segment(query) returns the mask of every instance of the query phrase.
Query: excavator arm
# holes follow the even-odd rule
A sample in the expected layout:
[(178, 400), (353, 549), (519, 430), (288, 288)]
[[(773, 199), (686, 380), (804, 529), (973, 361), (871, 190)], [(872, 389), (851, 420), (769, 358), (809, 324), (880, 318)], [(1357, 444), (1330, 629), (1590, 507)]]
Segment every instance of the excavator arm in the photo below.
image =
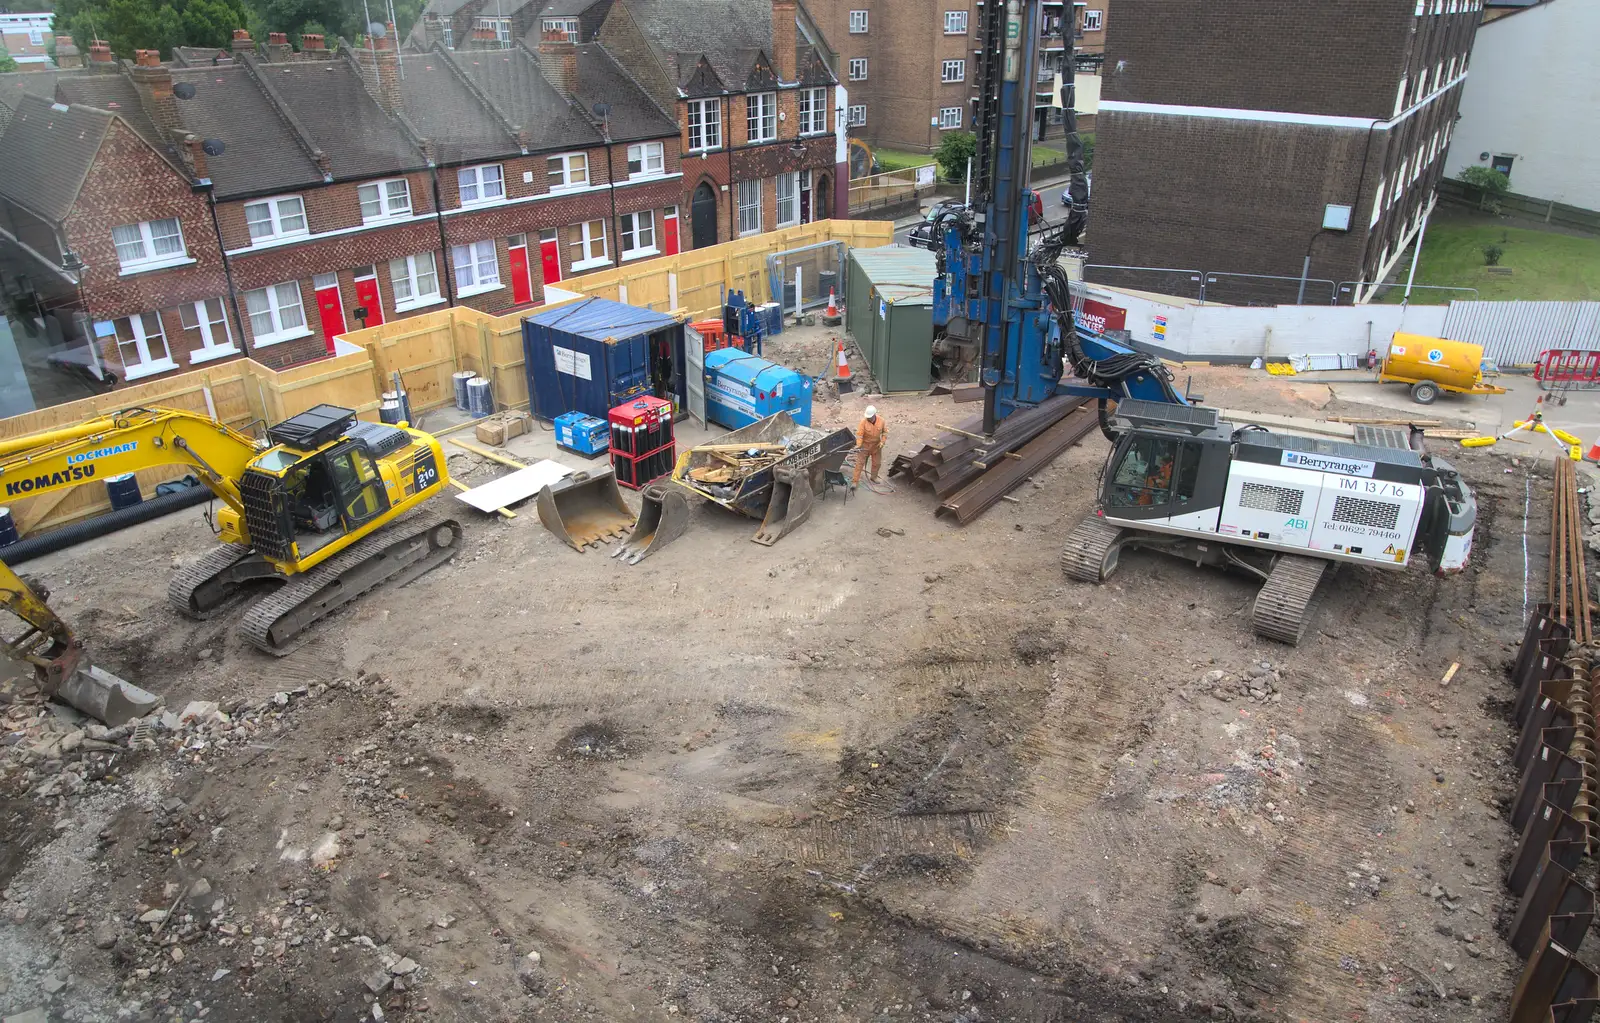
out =
[(192, 467), (217, 497), (238, 511), (243, 509), (238, 480), (259, 451), (256, 441), (206, 416), (183, 410), (164, 408), (132, 408), (67, 428), (0, 441), (0, 495), (9, 500), (46, 494), (135, 470), (175, 464)]
[(0, 605), (17, 617), (25, 627), (23, 633), (14, 639), (0, 637), (16, 660), (34, 665), (46, 695), (53, 693), (64, 679), (77, 669), (83, 650), (81, 642), (47, 604), (48, 592), (42, 593), (0, 561)]

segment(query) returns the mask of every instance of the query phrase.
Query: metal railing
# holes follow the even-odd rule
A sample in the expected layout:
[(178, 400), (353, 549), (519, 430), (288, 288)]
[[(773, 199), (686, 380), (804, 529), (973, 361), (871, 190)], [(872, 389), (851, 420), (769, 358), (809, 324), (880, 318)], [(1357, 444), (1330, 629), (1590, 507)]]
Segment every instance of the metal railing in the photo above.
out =
[[(1351, 305), (1373, 301), (1391, 302), (1406, 289), (1404, 283), (1371, 284), (1360, 281), (1341, 281), (1285, 275), (1257, 274), (1177, 268), (1100, 264), (1084, 264), (1085, 276), (1093, 282), (1208, 303), (1247, 306), (1292, 305)], [(1412, 301), (1429, 300), (1435, 304), (1455, 299), (1473, 299), (1479, 295), (1475, 288), (1412, 284)], [(1097, 276), (1094, 272), (1098, 270), (1108, 272)]]
[[(1378, 301), (1383, 302), (1396, 300), (1395, 296), (1404, 295), (1406, 288), (1405, 283), (1385, 283), (1374, 286), (1367, 282), (1357, 281), (1339, 281), (1336, 304), (1356, 304), (1358, 293), (1370, 289), (1365, 298), (1366, 302)], [(1414, 297), (1420, 292), (1454, 292), (1458, 295), (1433, 296), (1446, 302), (1452, 298), (1475, 299), (1479, 297), (1479, 289), (1468, 287), (1421, 285), (1414, 284), (1410, 287)]]
[(911, 201), (932, 193), (937, 180), (937, 164), (931, 163), (860, 178), (852, 179), (849, 186), (849, 209), (852, 214)]

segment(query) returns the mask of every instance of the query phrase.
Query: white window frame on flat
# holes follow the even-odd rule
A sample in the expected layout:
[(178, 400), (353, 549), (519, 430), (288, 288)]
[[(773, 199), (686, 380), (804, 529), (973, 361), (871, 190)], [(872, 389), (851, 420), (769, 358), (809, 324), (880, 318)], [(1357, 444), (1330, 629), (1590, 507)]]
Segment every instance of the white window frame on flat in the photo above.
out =
[[(231, 336), (231, 330), (223, 300), (219, 297), (179, 305), (178, 310), (182, 329), (197, 331), (202, 343), (201, 347), (190, 352), (190, 364), (197, 364), (236, 354), (240, 351)], [(216, 328), (220, 324), (221, 328), (220, 335)]]
[[(179, 218), (165, 218), (153, 221), (145, 221), (113, 228), (112, 237), (123, 275), (196, 262), (188, 256)], [(175, 237), (177, 245), (176, 251), (158, 252), (160, 245), (170, 246)], [(138, 255), (133, 254), (134, 245), (138, 245)]]
[(501, 280), (497, 246), (492, 238), (464, 245), (452, 246), (452, 260), (457, 299), (504, 288)]
[(941, 82), (947, 84), (965, 82), (965, 59), (948, 59), (941, 62)]
[(559, 17), (542, 19), (541, 26), (541, 32), (546, 34), (553, 31), (558, 31), (564, 33), (566, 40), (575, 43), (580, 42), (580, 24), (578, 18), (567, 18)]
[(703, 152), (721, 148), (721, 101), (718, 97), (686, 101), (686, 118), (688, 147), (691, 152)]
[(746, 97), (747, 119), (747, 142), (751, 144), (774, 141), (777, 137), (777, 108), (775, 92), (750, 93)]
[(629, 145), (626, 150), (628, 174), (630, 179), (651, 178), (665, 174), (664, 151), (664, 144), (659, 142), (644, 142)]
[(737, 210), (739, 233), (740, 238), (761, 233), (761, 179), (749, 179), (737, 183)]
[(1083, 31), (1101, 31), (1103, 26), (1103, 12), (1100, 10), (1085, 10), (1083, 22)]
[(848, 63), (848, 81), (863, 81), (868, 79), (868, 58), (851, 58)]
[(1380, 179), (1375, 193), (1373, 210), (1369, 222), (1369, 227), (1375, 226), (1380, 218), (1385, 207), (1384, 196), (1385, 198), (1385, 179)]
[(511, 19), (507, 17), (479, 17), (475, 23), (475, 28), (491, 28), (495, 34), (495, 40), (499, 48), (508, 48), (512, 45), (511, 36)]
[(963, 114), (963, 108), (959, 106), (939, 108), (939, 127), (940, 131), (958, 129), (962, 126)]
[(583, 152), (571, 152), (553, 155), (547, 158), (547, 179), (549, 192), (559, 192), (588, 186), (589, 182), (587, 154)]
[(828, 107), (827, 88), (803, 88), (799, 90), (798, 101), (798, 113), (799, 131), (800, 135), (822, 134), (827, 132), (827, 119)]
[[(577, 273), (603, 266), (611, 265), (608, 253), (605, 222), (603, 218), (579, 223), (570, 227), (569, 231), (574, 233), (568, 247), (575, 248), (583, 258), (570, 261), (570, 272)], [(598, 243), (598, 254), (595, 250)]]
[(421, 253), (390, 260), (389, 267), (394, 305), (396, 312), (403, 312), (439, 303), (444, 300), (440, 292), (435, 254), (430, 250)]
[[(462, 207), (490, 205), (504, 202), (506, 197), (504, 169), (502, 164), (490, 163), (458, 168), (457, 174), (458, 184), (458, 201)], [(497, 195), (485, 196), (485, 192), (490, 183), (499, 190)], [(475, 196), (468, 198), (466, 194), (469, 188), (473, 190)]]
[[(290, 281), (244, 292), (245, 314), (249, 320), (255, 349), (307, 336), (311, 333), (305, 314), (299, 281)], [(253, 297), (259, 297), (264, 306), (257, 309), (252, 303)], [(266, 317), (265, 325), (271, 330), (262, 330), (263, 324), (257, 322), (257, 317)]]
[(864, 127), (867, 122), (867, 104), (858, 104), (856, 105), (850, 105), (847, 109), (847, 127)]
[(656, 242), (656, 230), (653, 210), (646, 210), (635, 213), (624, 214), (619, 217), (619, 253), (622, 261), (647, 257), (659, 254), (659, 249)]
[(441, 24), (442, 36), (442, 42), (446, 49), (453, 49), (453, 25), (446, 21)]
[(864, 34), (868, 32), (869, 26), (869, 12), (865, 10), (850, 10), (848, 17), (848, 28), (849, 34)]
[(244, 205), (245, 218), (252, 245), (283, 239), (309, 235), (309, 223), (303, 200), (299, 195), (287, 195), (253, 201)]
[[(138, 313), (108, 321), (101, 321), (96, 324), (97, 337), (113, 337), (117, 343), (118, 356), (122, 363), (124, 380), (129, 381), (178, 368), (171, 357), (159, 312)], [(118, 327), (119, 322), (129, 326), (126, 333)], [(159, 341), (159, 350), (154, 346)]]
[(790, 172), (777, 174), (776, 183), (776, 226), (780, 228), (800, 225), (799, 180), (799, 172)]
[(966, 35), (968, 31), (968, 12), (964, 10), (946, 10), (944, 14), (944, 35)]
[(358, 187), (358, 197), (364, 225), (400, 219), (408, 219), (413, 215), (408, 180), (403, 177), (362, 183)]

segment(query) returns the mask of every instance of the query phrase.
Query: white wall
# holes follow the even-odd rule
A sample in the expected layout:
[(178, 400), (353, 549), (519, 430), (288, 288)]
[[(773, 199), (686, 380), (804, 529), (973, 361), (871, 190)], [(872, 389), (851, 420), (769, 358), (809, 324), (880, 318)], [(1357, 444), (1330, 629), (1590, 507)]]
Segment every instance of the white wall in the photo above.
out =
[(1588, 209), (1600, 209), (1600, 72), (1595, 49), (1600, 37), (1600, 3), (1595, 0), (1551, 0), (1482, 25), (1478, 28), (1454, 134), (1447, 156), (1446, 175), (1454, 178), (1464, 166), (1490, 166), (1479, 154), (1512, 155), (1511, 192)]

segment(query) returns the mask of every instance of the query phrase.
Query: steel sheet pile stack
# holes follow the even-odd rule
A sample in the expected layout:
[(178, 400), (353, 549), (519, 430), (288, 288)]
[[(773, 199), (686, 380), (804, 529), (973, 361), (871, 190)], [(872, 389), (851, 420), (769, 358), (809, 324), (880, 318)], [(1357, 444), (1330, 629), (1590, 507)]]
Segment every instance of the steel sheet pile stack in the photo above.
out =
[(1513, 759), (1522, 776), (1512, 807), (1511, 823), (1522, 835), (1506, 883), (1521, 902), (1508, 934), (1511, 946), (1527, 963), (1514, 995), (1512, 1017), (1516, 1021), (1587, 1020), (1600, 1008), (1600, 976), (1575, 956), (1596, 915), (1594, 884), (1578, 880), (1579, 865), (1598, 838), (1596, 755), (1593, 707), (1600, 689), (1600, 651), (1594, 647), (1575, 466), (1564, 458), (1557, 462), (1551, 523), (1550, 566), (1546, 597), (1530, 619), (1511, 677), (1518, 691), (1514, 719), (1521, 731)]
[(981, 435), (982, 417), (975, 417), (941, 433), (915, 453), (897, 454), (890, 467), (889, 476), (905, 476), (929, 486), (941, 502), (934, 514), (953, 518), (966, 525), (1094, 429), (1098, 422), (1093, 406), (1080, 397), (1058, 396), (1031, 409), (1015, 412), (999, 423), (992, 438)]

